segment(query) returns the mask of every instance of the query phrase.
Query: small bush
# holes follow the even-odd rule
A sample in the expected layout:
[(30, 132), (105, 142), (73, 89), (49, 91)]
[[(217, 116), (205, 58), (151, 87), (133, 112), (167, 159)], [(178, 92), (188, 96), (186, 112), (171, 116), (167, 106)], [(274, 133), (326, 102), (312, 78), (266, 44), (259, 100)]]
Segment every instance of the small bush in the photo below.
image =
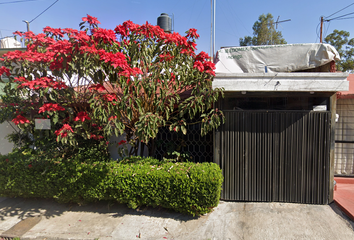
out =
[(44, 156), (30, 154), (26, 155), (18, 152), (0, 157), (0, 195), (11, 197), (30, 197), (53, 198), (60, 202), (67, 202), (82, 203), (103, 200), (113, 200), (121, 203), (125, 203), (132, 208), (145, 205), (154, 207), (159, 206), (172, 209), (179, 212), (198, 215), (210, 212), (212, 208), (218, 205), (223, 178), (220, 168), (215, 163), (185, 163), (166, 161), (161, 161), (151, 158), (142, 158), (138, 157), (122, 160), (121, 162), (111, 161), (106, 162), (83, 159), (82, 155), (77, 155), (69, 159), (49, 159)]

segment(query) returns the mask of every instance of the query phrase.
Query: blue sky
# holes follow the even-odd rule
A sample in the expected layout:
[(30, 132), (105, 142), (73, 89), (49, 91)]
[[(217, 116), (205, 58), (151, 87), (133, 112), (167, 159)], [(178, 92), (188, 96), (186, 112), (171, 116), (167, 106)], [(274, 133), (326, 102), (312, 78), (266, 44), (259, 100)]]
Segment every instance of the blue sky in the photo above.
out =
[[(45, 26), (66, 28), (64, 27), (76, 28), (86, 14), (97, 17), (103, 28), (112, 28), (126, 20), (131, 20), (136, 23), (141, 24), (147, 21), (152, 24), (156, 24), (158, 16), (162, 13), (174, 14), (174, 30), (182, 34), (190, 28), (196, 28), (201, 37), (197, 42), (198, 51), (204, 51), (210, 53), (210, 32), (211, 4), (210, 0), (114, 0), (60, 0), (30, 24), (30, 30), (39, 34)], [(283, 36), (288, 43), (312, 43), (319, 42), (319, 25), (321, 16), (326, 17), (353, 3), (354, 1), (305, 0), (289, 1), (280, 0), (258, 1), (249, 0), (244, 1), (226, 0), (216, 0), (216, 49), (225, 46), (239, 46), (239, 38), (253, 33), (252, 26), (261, 14), (271, 13), (276, 20), (279, 15), (281, 20), (291, 19), (291, 21), (283, 23), (277, 27), (282, 31)], [(26, 25), (22, 20), (30, 21), (56, 1), (54, 0), (0, 0), (0, 37), (10, 36), (15, 30), (26, 31)], [(335, 29), (349, 31), (354, 38), (354, 19), (334, 20), (324, 24), (324, 33), (329, 34)], [(354, 4), (346, 9), (336, 14), (331, 18), (354, 12)], [(16, 3), (8, 3), (6, 2), (25, 1)], [(346, 17), (354, 17), (353, 14)]]

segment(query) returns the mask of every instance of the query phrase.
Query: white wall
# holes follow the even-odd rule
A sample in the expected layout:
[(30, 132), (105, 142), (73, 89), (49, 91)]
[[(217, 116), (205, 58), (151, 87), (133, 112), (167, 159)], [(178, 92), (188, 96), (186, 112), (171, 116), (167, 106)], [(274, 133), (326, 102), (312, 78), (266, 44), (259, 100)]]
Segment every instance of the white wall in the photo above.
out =
[[(3, 155), (7, 154), (13, 150), (14, 144), (9, 142), (6, 138), (7, 135), (14, 132), (14, 128), (18, 129), (16, 125), (12, 123), (5, 122), (1, 124), (0, 125), (0, 154)], [(125, 140), (125, 135), (117, 137), (115, 136), (111, 137), (110, 141), (109, 150), (111, 157), (116, 160), (120, 158), (118, 152), (118, 148), (119, 148), (118, 144), (121, 140)], [(145, 146), (144, 152), (144, 156), (147, 156), (148, 154), (147, 148)], [(128, 150), (130, 150), (130, 145), (128, 145)]]
[[(10, 143), (6, 138), (7, 135), (14, 132), (14, 130), (12, 127), (16, 128), (18, 127), (14, 124), (5, 122), (1, 124), (0, 125), (0, 154), (4, 155), (7, 154), (12, 151), (13, 147), (14, 147), (13, 143)], [(11, 124), (11, 126), (9, 125)]]

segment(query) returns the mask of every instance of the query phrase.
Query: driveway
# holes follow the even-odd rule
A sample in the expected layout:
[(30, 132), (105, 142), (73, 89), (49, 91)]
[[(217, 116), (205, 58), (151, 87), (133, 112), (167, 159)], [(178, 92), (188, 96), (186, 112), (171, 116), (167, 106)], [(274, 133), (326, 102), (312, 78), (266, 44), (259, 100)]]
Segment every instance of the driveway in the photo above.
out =
[(128, 208), (124, 205), (103, 202), (81, 206), (66, 204), (59, 204), (51, 200), (36, 199), (8, 198), (0, 198), (0, 236), (5, 237), (19, 236), (23, 239), (131, 239), (332, 239), (354, 239), (354, 223), (342, 214), (341, 210), (333, 204), (329, 205), (312, 205), (281, 203), (261, 203), (227, 202), (221, 201), (219, 205), (212, 213), (199, 217), (188, 216), (163, 209), (155, 208), (149, 208), (134, 210)]

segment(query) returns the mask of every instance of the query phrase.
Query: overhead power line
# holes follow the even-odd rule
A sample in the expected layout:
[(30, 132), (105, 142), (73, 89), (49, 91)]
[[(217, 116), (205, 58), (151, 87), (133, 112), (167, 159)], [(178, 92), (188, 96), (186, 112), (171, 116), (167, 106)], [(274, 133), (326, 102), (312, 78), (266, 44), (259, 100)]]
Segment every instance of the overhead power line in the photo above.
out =
[(348, 18), (343, 18), (337, 19), (335, 20), (340, 20), (353, 19), (354, 17), (346, 17)]
[(6, 31), (10, 31), (13, 32), (17, 30), (13, 30), (0, 28), (0, 30)]
[(325, 19), (325, 21), (339, 20), (343, 17), (354, 14), (354, 12), (353, 12), (343, 15), (330, 19)]
[(5, 2), (1, 2), (0, 4), (8, 4), (17, 3), (26, 2), (35, 1), (39, 1), (37, 0), (19, 0), (17, 1), (13, 1)]
[(354, 3), (351, 4), (336, 12), (324, 18), (328, 18), (338, 13), (339, 13), (339, 12), (344, 10), (352, 5), (354, 5)]
[(56, 1), (43, 11), (33, 19), (30, 21), (28, 22), (31, 23), (45, 12), (54, 5), (54, 4), (58, 2), (60, 0), (56, 0)]
[[(339, 20), (350, 19), (353, 17), (349, 17), (345, 18), (347, 16), (354, 14), (354, 12), (353, 12), (339, 16), (329, 19), (328, 18), (344, 10), (353, 5), (354, 5), (354, 3), (352, 3), (336, 12), (326, 17), (323, 17), (323, 15), (320, 19), (321, 23), (320, 21), (320, 43), (322, 43), (323, 24), (325, 22), (329, 22), (333, 20)], [(328, 28), (327, 29), (328, 31)]]

